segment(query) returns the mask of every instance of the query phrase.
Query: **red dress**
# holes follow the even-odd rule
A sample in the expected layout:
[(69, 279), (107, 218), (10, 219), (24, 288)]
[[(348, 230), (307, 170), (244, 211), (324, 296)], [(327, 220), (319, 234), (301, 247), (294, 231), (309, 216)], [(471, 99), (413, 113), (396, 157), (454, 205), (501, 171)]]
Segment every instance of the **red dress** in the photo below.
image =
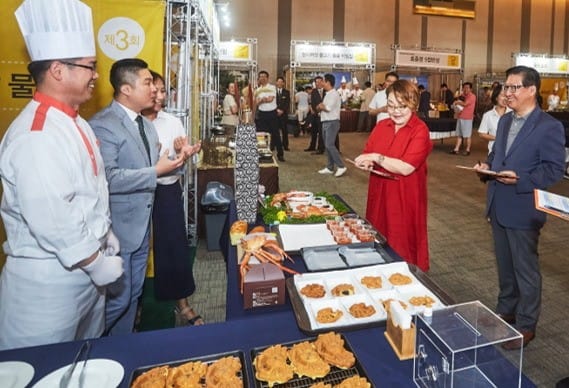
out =
[[(426, 160), (433, 147), (426, 124), (413, 114), (407, 124), (396, 132), (394, 122), (389, 119), (381, 120), (373, 130), (364, 148), (364, 153), (379, 153), (388, 157), (399, 159), (415, 167), (415, 171), (407, 176), (394, 174), (399, 180), (391, 180), (370, 173), (366, 217), (371, 224), (386, 237), (389, 245), (402, 257), (408, 262), (415, 264), (423, 271), (429, 270), (429, 262), (427, 228), (427, 165)], [(376, 170), (391, 173), (379, 166), (375, 165)]]

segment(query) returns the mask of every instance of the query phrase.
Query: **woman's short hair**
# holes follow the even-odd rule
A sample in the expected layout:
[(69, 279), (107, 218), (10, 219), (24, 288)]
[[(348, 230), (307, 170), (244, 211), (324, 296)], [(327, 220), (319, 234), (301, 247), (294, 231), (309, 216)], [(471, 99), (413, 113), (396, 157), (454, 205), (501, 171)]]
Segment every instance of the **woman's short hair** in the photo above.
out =
[(417, 109), (419, 102), (419, 92), (417, 86), (413, 82), (406, 80), (397, 80), (388, 87), (386, 91), (387, 96), (393, 92), (397, 100), (409, 107), (413, 112)]
[(502, 85), (498, 83), (493, 89), (492, 92), (491, 97), (491, 101), (493, 105), (497, 105), (498, 103), (498, 101), (497, 100), (502, 91)]

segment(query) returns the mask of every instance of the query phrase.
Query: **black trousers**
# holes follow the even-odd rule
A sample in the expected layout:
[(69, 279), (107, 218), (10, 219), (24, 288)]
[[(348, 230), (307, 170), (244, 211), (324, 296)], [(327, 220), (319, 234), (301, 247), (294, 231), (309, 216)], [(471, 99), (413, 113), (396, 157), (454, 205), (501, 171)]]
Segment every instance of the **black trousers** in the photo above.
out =
[(270, 148), (276, 148), (278, 157), (284, 157), (283, 145), (282, 145), (279, 127), (279, 122), (276, 110), (272, 111), (261, 111), (257, 110), (257, 114), (256, 127), (257, 131), (263, 131), (271, 133), (271, 141)]
[(311, 115), (312, 119), (311, 136), (311, 140), (308, 148), (316, 150), (320, 152), (324, 152), (324, 144), (322, 134), (322, 126), (321, 121), (319, 116), (315, 115)]
[(288, 121), (288, 113), (284, 113), (280, 116), (276, 116), (278, 117), (279, 127), (281, 134), (282, 145), (284, 149), (288, 149), (289, 147), (288, 131), (287, 127)]

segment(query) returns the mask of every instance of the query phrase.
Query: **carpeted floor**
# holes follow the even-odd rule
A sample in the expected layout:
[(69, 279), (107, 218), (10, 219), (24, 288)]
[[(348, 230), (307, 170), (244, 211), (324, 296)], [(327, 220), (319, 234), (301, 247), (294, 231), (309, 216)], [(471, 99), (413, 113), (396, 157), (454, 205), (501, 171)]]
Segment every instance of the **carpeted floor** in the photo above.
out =
[[(487, 151), (486, 144), (474, 134), (472, 153), (469, 157), (447, 154), (454, 143), (454, 138), (436, 142), (429, 160), (429, 216), (428, 220), (431, 264), (430, 277), (458, 302), (479, 300), (489, 307), (494, 308), (497, 293), (497, 281), (490, 227), (484, 217), (485, 187), (473, 173), (455, 168), (456, 164), (474, 165), (477, 160), (484, 160)], [(567, 319), (569, 310), (569, 223), (551, 216), (541, 235), (540, 242), (540, 252), (543, 281), (543, 298), (542, 313), (535, 340), (524, 350), (523, 371), (540, 387), (553, 387), (556, 381), (569, 374), (569, 340)], [(325, 156), (302, 152), (309, 145), (307, 136), (295, 138), (290, 136), (290, 152), (285, 153), (286, 162), (279, 164), (280, 191), (296, 189), (334, 193), (340, 194), (358, 213), (365, 214), (367, 190), (367, 175), (350, 167), (346, 175), (340, 178), (319, 175), (316, 171), (325, 166)], [(226, 283), (225, 264), (220, 252), (207, 252), (205, 240), (200, 240), (194, 267), (198, 290), (190, 299), (192, 305), (209, 323), (225, 321), (225, 305)], [(344, 157), (353, 158), (359, 154), (367, 137), (366, 133), (341, 133), (341, 151)], [(565, 180), (550, 189), (555, 192), (569, 196), (569, 181)]]

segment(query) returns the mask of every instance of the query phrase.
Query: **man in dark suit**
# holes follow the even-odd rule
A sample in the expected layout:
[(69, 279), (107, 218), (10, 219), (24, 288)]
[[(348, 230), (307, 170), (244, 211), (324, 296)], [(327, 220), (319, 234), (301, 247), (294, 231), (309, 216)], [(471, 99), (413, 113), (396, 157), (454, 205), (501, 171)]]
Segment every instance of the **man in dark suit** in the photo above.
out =
[(312, 151), (316, 154), (324, 154), (324, 145), (322, 137), (322, 127), (320, 117), (320, 113), (317, 107), (323, 100), (325, 94), (323, 80), (323, 76), (317, 76), (314, 80), (315, 84), (310, 97), (310, 110), (312, 119), (311, 126), (311, 138), (309, 147), (303, 151)]
[(99, 112), (89, 121), (99, 141), (109, 187), (111, 216), (113, 229), (120, 243), (121, 255), (124, 261), (124, 276), (108, 288), (105, 323), (106, 332), (113, 335), (131, 333), (134, 325), (138, 300), (141, 294), (146, 271), (146, 265), (149, 252), (150, 220), (158, 176), (165, 175), (178, 168), (183, 164), (183, 156), (179, 156), (170, 161), (167, 150), (160, 150), (159, 139), (152, 122), (140, 115), (142, 110), (153, 106), (156, 95), (156, 88), (146, 62), (140, 59), (121, 59), (111, 66), (110, 78), (114, 91), (114, 98), (110, 105)]
[(289, 146), (288, 132), (287, 128), (288, 116), (290, 104), (290, 91), (284, 88), (285, 82), (283, 77), (278, 77), (276, 82), (277, 92), (277, 114), (279, 122), (279, 126), (281, 133), (283, 150), (290, 151)]
[(517, 349), (528, 344), (534, 338), (541, 307), (541, 277), (538, 259), (538, 237), (546, 219), (545, 213), (536, 210), (534, 202), (534, 189), (545, 189), (563, 178), (565, 153), (564, 149), (565, 139), (563, 125), (540, 109), (536, 102), (540, 87), (540, 77), (535, 69), (524, 66), (515, 66), (506, 71), (507, 79), (503, 88), (512, 112), (503, 115), (498, 124), (496, 139), (486, 163), (477, 164), (475, 168), (490, 169), (501, 174), (496, 179), (488, 181), (487, 202), (487, 214), (490, 218), (492, 226), (499, 281), (499, 293), (496, 311), (506, 321), (514, 325), (523, 334), (523, 341), (513, 340), (502, 345), (507, 350)]

